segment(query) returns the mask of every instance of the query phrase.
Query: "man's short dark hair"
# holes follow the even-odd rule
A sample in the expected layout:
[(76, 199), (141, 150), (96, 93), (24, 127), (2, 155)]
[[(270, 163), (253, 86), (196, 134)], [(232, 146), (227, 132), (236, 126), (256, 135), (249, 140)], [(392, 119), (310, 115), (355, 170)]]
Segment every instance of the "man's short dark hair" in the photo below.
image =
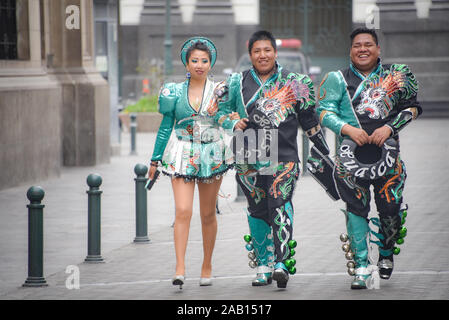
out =
[(356, 29), (351, 33), (350, 37), (351, 41), (351, 45), (352, 45), (354, 38), (359, 34), (370, 34), (373, 38), (377, 46), (378, 44), (378, 38), (376, 33), (374, 29), (370, 29), (365, 27), (361, 27)]
[(261, 30), (256, 32), (250, 37), (248, 45), (248, 49), (250, 54), (253, 46), (256, 41), (263, 40), (269, 40), (271, 43), (275, 51), (277, 50), (276, 41), (276, 40), (272, 34), (271, 33), (271, 32), (263, 30)]

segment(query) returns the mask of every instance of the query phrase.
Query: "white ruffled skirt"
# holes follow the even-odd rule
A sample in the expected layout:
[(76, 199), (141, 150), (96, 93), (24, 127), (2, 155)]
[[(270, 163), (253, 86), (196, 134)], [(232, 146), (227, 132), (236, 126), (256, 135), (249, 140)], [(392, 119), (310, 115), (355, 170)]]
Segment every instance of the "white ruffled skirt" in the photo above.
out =
[(182, 177), (188, 180), (207, 180), (222, 175), (233, 166), (234, 157), (231, 150), (223, 138), (220, 138), (213, 142), (203, 143), (194, 141), (178, 139), (177, 135), (173, 133), (170, 138), (163, 155), (162, 160), (162, 172), (173, 177)]

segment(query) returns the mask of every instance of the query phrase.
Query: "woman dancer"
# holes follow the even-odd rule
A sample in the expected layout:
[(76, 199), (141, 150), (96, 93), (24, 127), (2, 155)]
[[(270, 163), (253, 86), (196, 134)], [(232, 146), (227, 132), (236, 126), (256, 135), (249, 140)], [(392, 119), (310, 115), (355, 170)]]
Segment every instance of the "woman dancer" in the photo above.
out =
[[(181, 289), (185, 279), (185, 256), (192, 213), (195, 181), (198, 185), (203, 243), (203, 262), (201, 271), (200, 286), (211, 286), (212, 262), (212, 256), (217, 232), (216, 211), (216, 200), (222, 180), (222, 175), (229, 169), (232, 162), (232, 153), (227, 153), (223, 139), (222, 132), (214, 122), (213, 117), (217, 111), (217, 104), (224, 93), (224, 83), (215, 83), (208, 78), (208, 73), (215, 63), (217, 54), (215, 46), (209, 39), (202, 37), (194, 37), (187, 40), (184, 44), (181, 51), (181, 59), (187, 70), (187, 80), (181, 83), (167, 83), (161, 89), (159, 99), (159, 112), (164, 115), (157, 136), (149, 170), (149, 180), (153, 178), (160, 162), (163, 173), (172, 177), (172, 185), (175, 201), (176, 214), (174, 226), (174, 238), (176, 257), (176, 269), (172, 284), (179, 285)], [(176, 128), (171, 136), (173, 127)]]

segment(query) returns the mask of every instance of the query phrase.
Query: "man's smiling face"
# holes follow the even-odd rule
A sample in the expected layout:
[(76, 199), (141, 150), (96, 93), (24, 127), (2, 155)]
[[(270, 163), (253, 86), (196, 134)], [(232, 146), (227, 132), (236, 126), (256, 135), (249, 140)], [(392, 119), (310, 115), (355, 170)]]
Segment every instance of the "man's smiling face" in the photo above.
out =
[(360, 33), (354, 37), (351, 47), (350, 53), (350, 57), (352, 62), (356, 68), (364, 73), (368, 73), (372, 71), (375, 67), (377, 63), (378, 58), (380, 54), (380, 47), (376, 44), (374, 39), (372, 35), (365, 33)]
[(270, 40), (259, 40), (254, 42), (253, 46), (251, 49), (250, 57), (252, 64), (259, 74), (264, 75), (268, 74), (273, 70), (277, 56), (277, 52), (273, 47)]

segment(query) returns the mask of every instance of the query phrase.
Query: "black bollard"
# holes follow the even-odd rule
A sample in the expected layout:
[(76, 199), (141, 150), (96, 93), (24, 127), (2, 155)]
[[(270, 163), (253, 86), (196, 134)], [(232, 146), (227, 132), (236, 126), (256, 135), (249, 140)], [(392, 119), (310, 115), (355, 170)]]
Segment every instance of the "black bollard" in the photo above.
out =
[(38, 287), (49, 286), (43, 276), (43, 210), (44, 206), (41, 202), (45, 194), (44, 190), (40, 187), (36, 186), (31, 186), (27, 192), (27, 197), (30, 201), (30, 205), (27, 205), (28, 211), (28, 276), (23, 286), (26, 287)]
[(88, 254), (84, 261), (84, 262), (89, 263), (100, 263), (105, 262), (101, 256), (101, 197), (102, 191), (98, 190), (102, 182), (102, 178), (96, 174), (90, 174), (87, 178), (87, 183), (90, 188), (86, 192), (88, 195)]
[(130, 124), (131, 142), (131, 150), (130, 155), (135, 155), (137, 154), (136, 149), (136, 138), (137, 126), (137, 122), (136, 120), (137, 116), (135, 113), (131, 113), (133, 114), (130, 114)]
[(136, 236), (134, 240), (135, 243), (148, 243), (150, 240), (147, 234), (147, 191), (145, 187), (147, 180), (145, 177), (148, 171), (148, 167), (142, 164), (137, 164), (134, 169), (134, 171), (137, 176), (134, 180), (135, 180), (136, 206)]

